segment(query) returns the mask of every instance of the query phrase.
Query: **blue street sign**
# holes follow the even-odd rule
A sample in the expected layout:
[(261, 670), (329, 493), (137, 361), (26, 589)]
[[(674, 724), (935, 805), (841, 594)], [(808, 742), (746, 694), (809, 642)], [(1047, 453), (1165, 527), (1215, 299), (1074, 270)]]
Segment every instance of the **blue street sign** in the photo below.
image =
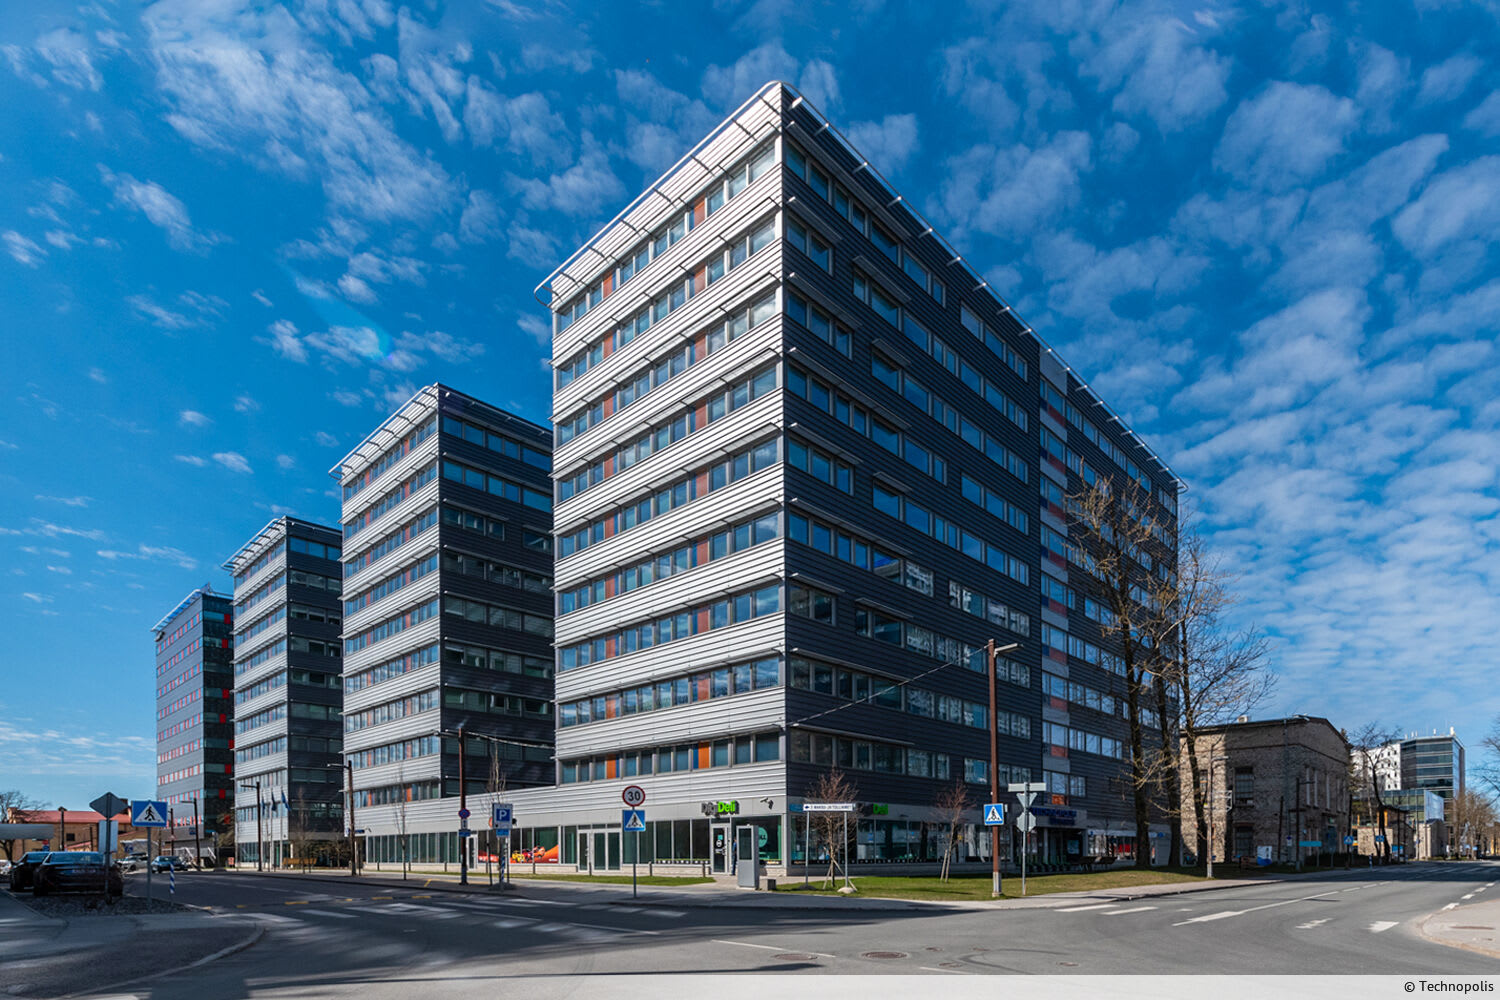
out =
[(622, 813), (622, 824), (624, 832), (645, 832), (645, 811), (641, 809), (624, 809)]
[(466, 819), (470, 817), (471, 813), (467, 808), (461, 808), (458, 812), (459, 817), (462, 819)]
[(1322, 840), (1303, 840), (1299, 842), (1299, 846), (1306, 847), (1322, 847)]
[(1345, 836), (1344, 841), (1344, 845), (1353, 845), (1357, 840), (1352, 836)]
[(168, 809), (165, 801), (145, 800), (133, 800), (131, 804), (131, 824), (136, 827), (145, 828), (165, 828), (167, 824), (167, 817)]
[(1376, 834), (1373, 841), (1383, 843), (1387, 838), (1383, 835)]
[(511, 803), (493, 803), (492, 821), (495, 832), (502, 836), (509, 836), (513, 813), (513, 807)]
[(990, 803), (985, 806), (984, 813), (984, 824), (988, 826), (1000, 826), (1004, 825), (1004, 804), (1000, 803)]

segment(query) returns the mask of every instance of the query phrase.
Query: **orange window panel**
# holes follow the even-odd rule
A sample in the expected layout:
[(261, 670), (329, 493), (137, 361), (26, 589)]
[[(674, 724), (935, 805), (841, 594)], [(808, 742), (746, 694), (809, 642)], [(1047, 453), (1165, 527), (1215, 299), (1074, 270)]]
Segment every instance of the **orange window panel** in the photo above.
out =
[(606, 762), (606, 774), (607, 778), (615, 778), (618, 776), (617, 769), (617, 758), (609, 758)]
[(697, 751), (698, 765), (698, 769), (708, 769), (711, 765), (711, 748), (710, 744), (704, 743), (698, 745)]

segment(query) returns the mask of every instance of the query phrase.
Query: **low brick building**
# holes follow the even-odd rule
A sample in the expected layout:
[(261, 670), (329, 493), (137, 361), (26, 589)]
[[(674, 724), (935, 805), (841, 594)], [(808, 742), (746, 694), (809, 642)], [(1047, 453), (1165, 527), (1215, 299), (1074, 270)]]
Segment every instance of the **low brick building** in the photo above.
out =
[[(1343, 840), (1349, 829), (1349, 747), (1342, 733), (1324, 718), (1299, 715), (1288, 718), (1258, 721), (1245, 719), (1199, 731), (1196, 752), (1200, 783), (1212, 811), (1213, 857), (1216, 863), (1239, 857), (1254, 858), (1268, 850), (1275, 861), (1311, 863), (1318, 855), (1345, 850)], [(1183, 837), (1190, 852), (1199, 841), (1192, 803), (1191, 780), (1185, 767), (1182, 773), (1184, 812)]]
[[(42, 809), (34, 810), (10, 809), (4, 821), (9, 823), (44, 824), (51, 826), (55, 832), (47, 839), (21, 839), (11, 843), (11, 860), (15, 860), (28, 851), (45, 849), (56, 850), (97, 850), (98, 824), (103, 818), (99, 813), (85, 809), (76, 810)], [(118, 821), (119, 838), (122, 842), (129, 836), (133, 836), (129, 812), (123, 812), (112, 818)]]

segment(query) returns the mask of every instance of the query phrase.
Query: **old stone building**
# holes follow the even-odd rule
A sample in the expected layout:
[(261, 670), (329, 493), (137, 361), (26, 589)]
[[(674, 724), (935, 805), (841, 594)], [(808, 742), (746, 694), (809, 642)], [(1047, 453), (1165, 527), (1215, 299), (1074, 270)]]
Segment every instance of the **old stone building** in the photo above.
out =
[[(1214, 861), (1268, 856), (1275, 861), (1313, 863), (1319, 855), (1344, 851), (1343, 841), (1349, 830), (1349, 747), (1341, 732), (1324, 718), (1299, 715), (1288, 718), (1259, 721), (1245, 719), (1200, 731), (1196, 747), (1198, 777), (1209, 804), (1205, 818), (1212, 832)], [(1183, 836), (1189, 852), (1200, 842), (1195, 815), (1188, 805), (1183, 821)], [(1192, 803), (1191, 777), (1184, 768), (1182, 801)]]

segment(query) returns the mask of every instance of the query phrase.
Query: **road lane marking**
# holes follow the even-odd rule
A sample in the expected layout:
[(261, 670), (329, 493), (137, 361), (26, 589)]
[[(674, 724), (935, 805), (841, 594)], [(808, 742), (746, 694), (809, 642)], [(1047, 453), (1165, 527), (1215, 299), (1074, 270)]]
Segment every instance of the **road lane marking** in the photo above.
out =
[(1110, 908), (1118, 905), (1118, 903), (1104, 903), (1100, 904), (1094, 904), (1065, 908), (1060, 908), (1058, 912), (1068, 913), (1089, 911)]
[(1377, 921), (1370, 924), (1367, 929), (1373, 933), (1381, 933), (1397, 925), (1397, 921)]
[(501, 929), (512, 929), (527, 925), (536, 923), (535, 919), (527, 918), (511, 918), (493, 922), (492, 926)]
[(312, 914), (340, 919), (354, 919), (356, 915), (349, 913), (329, 910), (315, 909), (305, 909), (302, 913), (311, 915)]
[(920, 970), (925, 971), (940, 972), (954, 974), (966, 975), (969, 974), (958, 970), (937, 968), (935, 967), (919, 967)]
[(1115, 916), (1152, 910), (1157, 908), (1149, 905), (1117, 910), (1113, 910), (1100, 915), (1111, 916)]
[(1442, 909), (1449, 910), (1453, 909), (1459, 905), (1456, 903), (1450, 903)]
[(1237, 916), (1246, 911), (1222, 911), (1176, 923), (1171, 926), (1181, 926), (1187, 924), (1215, 921), (1221, 919), (1229, 917)]
[(836, 957), (830, 954), (805, 951), (801, 949), (777, 946), (771, 946), (752, 943), (715, 939), (711, 939), (712, 943), (788, 953), (793, 952), (801, 954), (810, 954), (818, 957), (833, 958)]
[(1481, 893), (1485, 891), (1487, 887), (1480, 887), (1475, 889), (1475, 893)]
[(1475, 893), (1470, 893), (1460, 897), (1464, 900), (1472, 899)]
[(1328, 922), (1329, 918), (1312, 920), (1296, 926), (1297, 930), (1306, 930), (1314, 928)]

